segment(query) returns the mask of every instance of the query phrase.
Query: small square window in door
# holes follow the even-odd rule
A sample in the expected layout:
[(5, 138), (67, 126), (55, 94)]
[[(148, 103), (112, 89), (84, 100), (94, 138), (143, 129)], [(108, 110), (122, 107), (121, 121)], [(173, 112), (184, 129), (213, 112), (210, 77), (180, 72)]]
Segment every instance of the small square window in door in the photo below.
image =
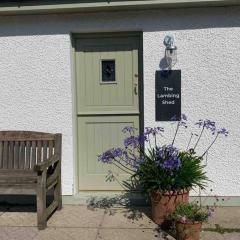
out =
[(101, 61), (102, 73), (102, 81), (103, 83), (107, 83), (116, 82), (115, 73), (115, 60), (103, 60)]

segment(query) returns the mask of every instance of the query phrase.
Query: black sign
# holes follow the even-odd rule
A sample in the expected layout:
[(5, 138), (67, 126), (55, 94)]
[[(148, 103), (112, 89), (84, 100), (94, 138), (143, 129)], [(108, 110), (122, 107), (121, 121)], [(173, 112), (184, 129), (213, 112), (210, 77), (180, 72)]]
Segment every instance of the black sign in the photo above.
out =
[(155, 82), (156, 96), (155, 94), (156, 114), (156, 121), (176, 121), (180, 119), (181, 115), (181, 70), (165, 70), (163, 71), (156, 71)]

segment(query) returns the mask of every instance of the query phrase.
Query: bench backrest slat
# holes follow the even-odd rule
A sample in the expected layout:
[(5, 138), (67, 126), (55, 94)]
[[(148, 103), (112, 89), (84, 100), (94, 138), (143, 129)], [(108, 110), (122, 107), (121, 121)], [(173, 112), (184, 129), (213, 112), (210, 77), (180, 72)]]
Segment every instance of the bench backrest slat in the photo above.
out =
[(33, 167), (36, 162), (36, 141), (32, 141), (32, 154), (31, 167), (29, 168), (33, 169)]
[(14, 169), (18, 169), (19, 167), (19, 143), (20, 142), (16, 141), (14, 143)]
[(3, 146), (3, 168), (6, 169), (8, 165), (8, 142), (6, 141), (4, 141)]
[(34, 165), (37, 163), (45, 161), (54, 154), (55, 150), (57, 135), (59, 134), (53, 134), (36, 132), (18, 131), (0, 131), (0, 169), (20, 169), (29, 170), (33, 169)]
[(37, 141), (37, 162), (40, 163), (42, 158), (42, 142), (41, 141)]
[(0, 141), (0, 168), (2, 168), (3, 162), (3, 154), (2, 156), (3, 150), (3, 143), (4, 142)]
[(49, 157), (50, 157), (54, 154), (53, 149), (54, 151), (54, 146), (53, 148), (54, 144), (53, 141), (49, 141)]
[(24, 169), (25, 161), (25, 142), (23, 141), (20, 142), (19, 155), (19, 167), (20, 169)]
[(31, 142), (30, 141), (26, 141), (26, 169), (30, 169), (30, 164), (31, 150)]
[(15, 142), (11, 141), (9, 143), (9, 149), (8, 162), (8, 166), (11, 170), (14, 166), (14, 143)]

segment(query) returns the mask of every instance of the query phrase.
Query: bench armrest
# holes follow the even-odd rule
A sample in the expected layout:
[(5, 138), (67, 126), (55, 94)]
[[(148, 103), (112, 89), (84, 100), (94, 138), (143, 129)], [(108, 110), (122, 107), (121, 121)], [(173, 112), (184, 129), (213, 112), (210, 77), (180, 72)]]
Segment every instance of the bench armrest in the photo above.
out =
[(60, 160), (60, 156), (58, 154), (54, 154), (54, 155), (47, 159), (46, 161), (38, 163), (34, 166), (34, 171), (37, 172), (44, 172), (42, 171), (47, 170), (47, 168)]

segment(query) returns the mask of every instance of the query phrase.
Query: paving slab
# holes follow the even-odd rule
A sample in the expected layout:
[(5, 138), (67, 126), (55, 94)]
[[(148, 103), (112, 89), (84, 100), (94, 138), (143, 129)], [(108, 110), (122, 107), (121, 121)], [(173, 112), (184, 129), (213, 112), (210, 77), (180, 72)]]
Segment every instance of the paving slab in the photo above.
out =
[(154, 229), (100, 229), (99, 233), (97, 237), (97, 240), (152, 240), (157, 239), (155, 240), (164, 239), (159, 234), (158, 232), (153, 230)]
[(147, 228), (154, 229), (158, 227), (149, 217), (149, 213), (148, 209), (112, 209), (107, 211), (106, 211), (101, 227), (106, 228), (137, 228), (135, 229), (142, 228)]
[(220, 234), (215, 232), (202, 231), (201, 234), (200, 240), (225, 240), (223, 235)]
[(205, 231), (204, 230), (201, 234), (201, 236), (200, 240), (240, 240), (240, 233), (236, 233), (236, 232), (221, 234), (220, 233)]
[(224, 240), (240, 240), (240, 233), (227, 233), (222, 236), (224, 236)]
[(33, 240), (36, 236), (37, 238), (38, 233), (38, 229), (35, 227), (0, 227), (0, 240)]
[(99, 231), (95, 228), (96, 229), (90, 228), (92, 229), (86, 228), (54, 228), (50, 227), (43, 231), (39, 231), (38, 235), (32, 240), (95, 240), (97, 235), (97, 231)]
[(104, 209), (97, 209), (91, 210), (86, 207), (88, 206), (80, 205), (64, 205), (62, 209), (60, 211), (56, 211), (50, 219), (49, 218), (48, 225), (50, 227), (82, 227), (95, 228), (99, 227), (104, 215)]
[(97, 235), (97, 229), (92, 229), (90, 230), (86, 228), (47, 228), (46, 230), (40, 231), (37, 228), (33, 227), (0, 227), (0, 240), (95, 240)]
[[(240, 229), (240, 208), (238, 207), (218, 207), (215, 212), (213, 217), (211, 218), (210, 218), (209, 222), (203, 225), (204, 228), (215, 228), (216, 223), (217, 224), (221, 227), (223, 228)], [(240, 240), (240, 238), (238, 239)]]
[(32, 226), (36, 227), (37, 225), (37, 214), (31, 213), (22, 213), (16, 212), (18, 213), (8, 212), (4, 212), (0, 217), (0, 226), (21, 226), (23, 227), (30, 226), (28, 227)]

